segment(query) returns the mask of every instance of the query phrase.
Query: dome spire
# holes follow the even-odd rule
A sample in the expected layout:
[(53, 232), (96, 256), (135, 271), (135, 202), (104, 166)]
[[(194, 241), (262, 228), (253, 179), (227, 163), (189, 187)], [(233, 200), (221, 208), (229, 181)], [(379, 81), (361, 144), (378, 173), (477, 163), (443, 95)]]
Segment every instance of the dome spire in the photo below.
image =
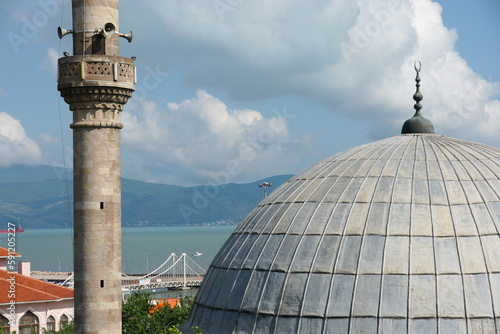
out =
[(413, 98), (416, 103), (414, 106), (414, 110), (415, 109), (417, 114), (419, 114), (422, 107), (423, 106), (419, 103), (423, 98), (423, 96), (420, 91), (420, 82), (421, 80), (419, 74), (421, 70), (421, 62), (417, 60), (414, 64), (414, 67), (417, 74), (415, 79), (416, 83), (416, 91), (413, 96)]
[(421, 80), (419, 74), (421, 70), (421, 62), (416, 60), (414, 66), (416, 73), (416, 79), (415, 77), (416, 85), (416, 91), (413, 96), (415, 103), (414, 107), (416, 111), (413, 117), (405, 121), (401, 132), (402, 134), (417, 133), (434, 133), (434, 127), (431, 121), (421, 116), (420, 111), (422, 108), (420, 101), (424, 98), (420, 90), (420, 82)]

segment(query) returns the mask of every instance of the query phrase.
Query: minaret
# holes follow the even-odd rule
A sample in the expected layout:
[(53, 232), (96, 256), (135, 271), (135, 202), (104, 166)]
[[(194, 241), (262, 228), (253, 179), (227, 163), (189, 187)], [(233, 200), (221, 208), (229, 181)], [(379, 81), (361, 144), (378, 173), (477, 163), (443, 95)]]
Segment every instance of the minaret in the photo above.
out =
[(121, 192), (120, 131), (123, 126), (120, 121), (120, 113), (134, 90), (135, 70), (133, 59), (119, 56), (119, 36), (124, 37), (130, 42), (132, 34), (119, 34), (119, 0), (72, 0), (73, 30), (58, 28), (59, 38), (73, 33), (73, 55), (58, 59), (58, 89), (73, 114), (73, 122), (70, 126), (73, 130), (74, 214), (74, 253), (75, 287), (74, 306), (75, 333), (121, 333)]

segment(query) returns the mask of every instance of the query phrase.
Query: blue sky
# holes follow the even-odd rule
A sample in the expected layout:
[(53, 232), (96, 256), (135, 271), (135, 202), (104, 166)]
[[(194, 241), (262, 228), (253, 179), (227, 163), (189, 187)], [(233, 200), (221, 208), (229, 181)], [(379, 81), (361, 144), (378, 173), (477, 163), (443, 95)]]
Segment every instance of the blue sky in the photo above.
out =
[[(413, 115), (414, 60), (422, 61), (423, 114), (433, 122), (438, 133), (499, 147), (500, 138), (500, 19), (500, 3), (496, 0), (407, 0), (369, 1), (325, 0), (312, 2), (293, 0), (193, 0), (189, 1), (155, 0), (144, 2), (121, 0), (120, 32), (134, 31), (134, 40), (130, 44), (121, 39), (121, 56), (137, 56), (138, 78), (137, 90), (122, 114), (122, 175), (133, 179), (181, 185), (252, 181), (276, 174), (294, 174), (335, 153), (354, 146), (398, 134), (404, 121)], [(0, 74), (0, 166), (23, 164), (71, 165), (71, 113), (56, 89), (56, 60), (65, 51), (71, 52), (71, 36), (58, 40), (56, 27), (71, 28), (71, 6), (68, 0), (17, 1), (2, 0), (0, 4), (0, 60), (3, 65)]]

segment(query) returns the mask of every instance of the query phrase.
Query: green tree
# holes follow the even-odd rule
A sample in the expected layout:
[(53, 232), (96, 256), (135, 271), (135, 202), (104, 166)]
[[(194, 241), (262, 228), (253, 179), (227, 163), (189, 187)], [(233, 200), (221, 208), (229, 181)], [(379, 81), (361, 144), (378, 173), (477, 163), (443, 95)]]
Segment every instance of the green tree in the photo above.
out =
[[(173, 308), (168, 306), (156, 308), (151, 304), (151, 296), (147, 293), (140, 291), (133, 294), (124, 301), (122, 309), (122, 333), (133, 334), (139, 333), (144, 334), (176, 334), (181, 333), (178, 329), (179, 325), (187, 321), (192, 307), (193, 299), (183, 299), (179, 305)], [(196, 333), (202, 332), (195, 328)]]
[(71, 322), (61, 328), (57, 331), (44, 329), (42, 330), (43, 334), (73, 334), (74, 332), (74, 321), (72, 320)]
[(140, 291), (131, 295), (123, 302), (122, 311), (122, 333), (152, 333), (151, 318), (150, 310), (151, 308), (151, 299), (149, 294)]
[(156, 309), (152, 315), (153, 321), (164, 326), (170, 327), (173, 326), (177, 326), (187, 321), (189, 317), (192, 307), (193, 302), (192, 299), (184, 299), (175, 307), (171, 308), (167, 306)]

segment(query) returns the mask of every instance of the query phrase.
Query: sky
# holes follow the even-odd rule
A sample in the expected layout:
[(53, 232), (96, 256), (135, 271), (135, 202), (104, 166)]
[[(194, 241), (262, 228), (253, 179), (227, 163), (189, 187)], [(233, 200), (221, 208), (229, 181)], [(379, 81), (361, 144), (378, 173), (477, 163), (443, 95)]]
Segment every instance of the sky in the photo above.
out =
[[(415, 90), (415, 60), (421, 61), (422, 114), (433, 122), (437, 133), (500, 147), (500, 2), (496, 0), (320, 0), (312, 1), (284, 0), (151, 0), (143, 2), (121, 0), (120, 5), (120, 32), (133, 31), (133, 42), (120, 39), (121, 56), (136, 57), (138, 80), (134, 94), (122, 113), (122, 177), (146, 181), (187, 186), (193, 185), (250, 182), (281, 174), (295, 174), (323, 159), (351, 147), (399, 134), (403, 123), (414, 114), (412, 95)], [(32, 1), (0, 0), (0, 142), (0, 166), (33, 165), (72, 166), (71, 112), (56, 90), (57, 58), (72, 50), (72, 35), (59, 39), (56, 32), (58, 26), (71, 30), (71, 2), (67, 0), (46, 0)]]

